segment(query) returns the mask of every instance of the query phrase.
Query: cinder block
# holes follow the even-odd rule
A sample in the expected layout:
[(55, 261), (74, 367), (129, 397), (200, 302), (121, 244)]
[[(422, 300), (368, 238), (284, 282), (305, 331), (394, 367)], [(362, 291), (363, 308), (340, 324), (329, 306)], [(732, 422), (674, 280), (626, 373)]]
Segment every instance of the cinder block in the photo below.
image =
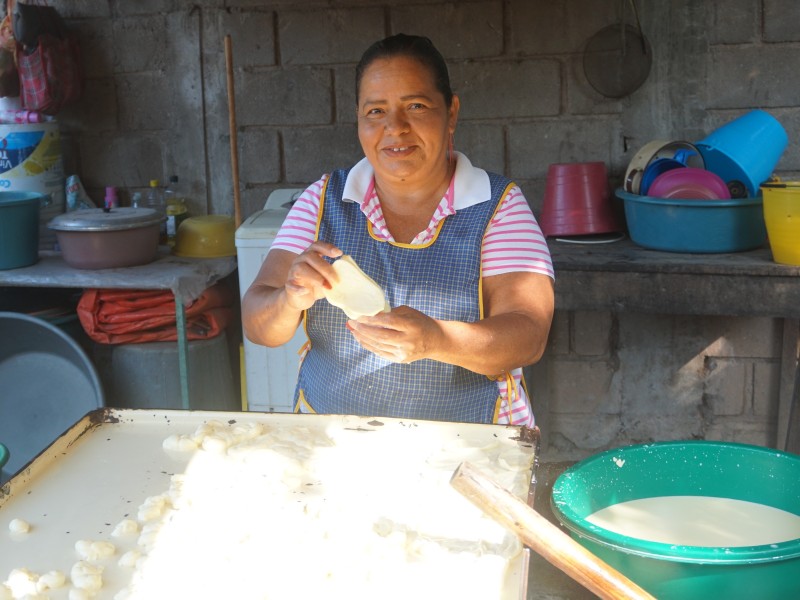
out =
[(483, 123), (460, 122), (455, 133), (454, 145), (455, 149), (464, 153), (474, 165), (486, 170), (502, 174), (505, 172), (505, 154), (504, 133), (502, 125), (494, 123), (481, 124)]
[(749, 0), (727, 0), (723, 2), (708, 3), (710, 13), (709, 18), (709, 27), (705, 30), (710, 44), (724, 44), (751, 43), (757, 40), (758, 33), (761, 20), (761, 8), (760, 3)]
[(708, 62), (708, 76), (707, 89), (715, 92), (708, 94), (708, 108), (717, 109), (737, 109), (742, 112), (747, 108), (761, 108), (795, 106), (797, 102), (796, 87), (790, 84), (798, 77), (796, 65), (800, 63), (800, 47), (793, 45), (774, 44), (755, 47), (749, 46), (716, 46), (711, 49)]
[(548, 344), (545, 356), (548, 357), (568, 356), (570, 352), (570, 311), (556, 310), (553, 319), (548, 340)]
[(179, 94), (179, 90), (174, 89), (169, 78), (165, 77), (163, 72), (149, 71), (116, 76), (117, 100), (119, 115), (119, 125), (122, 130), (139, 131), (170, 130), (172, 118), (171, 111), (165, 107), (180, 105), (174, 98)]
[(349, 9), (282, 11), (278, 14), (279, 41), (281, 61), (283, 65), (315, 65), (348, 62), (356, 63), (369, 44), (385, 36), (384, 21), (384, 11), (380, 8), (357, 8)]
[(550, 360), (550, 408), (551, 414), (611, 414), (618, 413), (620, 409), (619, 397), (609, 393), (614, 372), (606, 361), (566, 360), (556, 358)]
[(163, 35), (166, 25), (166, 17), (159, 15), (147, 15), (116, 20), (112, 22), (112, 37), (114, 69), (118, 73), (127, 73), (152, 70), (164, 70), (169, 62), (171, 55), (168, 51), (169, 42), (168, 37)]
[(589, 356), (593, 357), (609, 355), (612, 350), (610, 346), (613, 322), (611, 313), (606, 311), (575, 311), (573, 315), (571, 337), (571, 347), (578, 356)]
[(338, 67), (333, 69), (334, 75), (335, 111), (336, 124), (352, 124), (355, 128), (357, 121), (357, 109), (355, 89), (355, 68), (352, 64), (345, 67)]
[(567, 2), (532, 2), (528, 0), (513, 0), (509, 2), (510, 26), (510, 50), (512, 54), (534, 55), (567, 53), (580, 51), (591, 36), (602, 28), (620, 21), (620, 3), (599, 3), (593, 0), (571, 0)]
[(553, 163), (572, 162), (601, 161), (610, 164), (615, 139), (619, 138), (620, 124), (616, 119), (608, 116), (601, 116), (585, 118), (575, 118), (564, 116), (559, 119), (517, 124), (508, 130), (509, 166), (509, 176), (513, 178), (546, 178), (548, 166)]
[(744, 418), (738, 417), (719, 417), (707, 427), (703, 439), (775, 447), (776, 426), (774, 421), (767, 421), (763, 419)]
[(703, 384), (704, 395), (715, 416), (726, 416), (752, 414), (751, 405), (753, 390), (752, 362), (744, 360), (717, 358), (708, 358), (706, 362), (708, 374)]
[(119, 188), (144, 187), (150, 179), (160, 178), (163, 170), (165, 148), (162, 140), (153, 134), (143, 133), (129, 133), (125, 135), (119, 135), (105, 144), (97, 144), (90, 140), (80, 142), (80, 153), (83, 164), (92, 164), (92, 170), (80, 174), (85, 187), (104, 187), (111, 182)]
[(363, 154), (355, 128), (349, 125), (315, 128), (307, 127), (286, 129), (282, 132), (284, 147), (286, 177), (287, 181), (312, 183), (335, 168), (347, 168), (362, 158)]
[(277, 131), (270, 129), (262, 129), (248, 128), (241, 132), (237, 138), (239, 145), (238, 153), (240, 158), (240, 176), (246, 181), (254, 183), (273, 183), (279, 181), (282, 175), (280, 166), (281, 162), (281, 157), (279, 141)]
[(252, 72), (246, 71), (242, 72), (237, 81), (236, 100), (237, 122), (238, 126), (253, 125), (291, 125), (298, 126), (330, 124), (333, 116), (331, 82), (331, 70), (322, 69), (295, 69)]
[[(390, 9), (390, 19), (392, 31), (412, 33), (429, 37), (447, 60), (462, 58), (475, 58), (497, 56), (503, 52), (503, 12), (502, 3), (498, 1), (482, 2), (441, 3), (422, 6), (395, 6)], [(458, 31), (458, 36), (449, 33)]]
[(224, 43), (224, 35), (231, 34), (232, 61), (234, 69), (245, 67), (259, 67), (272, 66), (276, 65), (273, 11), (248, 10), (249, 11), (218, 11), (214, 13), (218, 22), (209, 25), (214, 29), (208, 32), (211, 37), (209, 44), (217, 40), (221, 48)]
[(782, 320), (774, 318), (746, 317), (733, 318), (708, 316), (709, 317), (676, 317), (675, 324), (676, 339), (685, 339), (699, 349), (702, 344), (702, 351), (706, 356), (725, 357), (778, 358), (781, 354)]
[(763, 0), (764, 26), (764, 42), (800, 42), (800, 29), (797, 24), (800, 20), (800, 4), (795, 0)]
[(753, 361), (753, 414), (758, 417), (765, 417), (769, 420), (775, 419), (778, 414), (778, 407), (780, 388), (780, 379), (781, 367), (778, 361), (765, 361)]
[[(465, 63), (455, 63), (450, 65), (451, 84), (461, 100), (461, 119), (503, 119), (558, 115), (560, 110), (560, 70), (557, 60), (540, 60), (532, 59), (513, 61), (472, 61)], [(529, 137), (528, 146), (535, 145)], [(515, 93), (508, 93), (511, 85)]]

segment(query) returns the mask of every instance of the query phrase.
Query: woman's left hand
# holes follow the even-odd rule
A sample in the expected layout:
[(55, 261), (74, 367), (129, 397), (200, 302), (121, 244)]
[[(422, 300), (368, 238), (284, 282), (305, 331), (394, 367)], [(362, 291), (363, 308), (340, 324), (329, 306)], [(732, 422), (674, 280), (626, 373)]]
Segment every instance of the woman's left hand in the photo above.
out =
[(348, 321), (348, 327), (361, 346), (379, 356), (392, 362), (409, 363), (427, 357), (442, 332), (437, 321), (416, 310), (406, 306), (400, 306), (387, 313), (380, 313), (371, 317), (362, 317), (357, 320)]

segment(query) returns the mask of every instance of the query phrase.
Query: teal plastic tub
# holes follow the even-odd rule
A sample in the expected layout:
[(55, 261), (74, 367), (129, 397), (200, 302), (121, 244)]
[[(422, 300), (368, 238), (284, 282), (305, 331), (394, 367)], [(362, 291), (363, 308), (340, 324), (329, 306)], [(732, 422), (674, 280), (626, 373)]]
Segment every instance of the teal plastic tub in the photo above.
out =
[(800, 516), (800, 456), (762, 447), (734, 443), (701, 441), (678, 441), (629, 446), (607, 451), (576, 463), (557, 478), (552, 490), (551, 505), (556, 517), (579, 543), (660, 600), (738, 600), (800, 598), (800, 539), (758, 546), (719, 547), (675, 545), (630, 537), (591, 524), (585, 518), (603, 508), (625, 501), (664, 496), (710, 496), (755, 502)]
[(0, 192), (0, 270), (5, 270), (29, 266), (38, 262), (39, 230), (39, 222), (40, 208), (46, 198), (43, 194), (30, 192)]
[(662, 251), (692, 253), (726, 253), (750, 250), (764, 246), (767, 240), (767, 235), (763, 212), (763, 201), (761, 197), (717, 200), (691, 199), (668, 199), (632, 194), (619, 187), (614, 194), (624, 202), (624, 211), (630, 236), (633, 242), (645, 248)]

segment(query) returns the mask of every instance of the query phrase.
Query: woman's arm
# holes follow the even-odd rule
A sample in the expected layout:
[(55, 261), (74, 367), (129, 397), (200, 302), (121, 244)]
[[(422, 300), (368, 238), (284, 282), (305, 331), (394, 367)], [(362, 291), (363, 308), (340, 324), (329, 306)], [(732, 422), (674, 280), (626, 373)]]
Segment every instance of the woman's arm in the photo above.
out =
[(310, 245), (307, 250), (299, 255), (286, 250), (274, 249), (269, 252), (256, 277), (242, 299), (242, 321), (245, 334), (251, 342), (272, 347), (286, 343), (292, 338), (300, 322), (303, 312), (318, 299), (324, 297), (323, 289), (337, 282), (337, 274), (323, 257), (341, 257), (342, 251), (330, 244), (318, 241)]
[(397, 307), (390, 312), (349, 322), (349, 327), (362, 346), (385, 358), (399, 362), (411, 362), (426, 358), (457, 365), (481, 374), (492, 376), (534, 363), (540, 359), (546, 346), (554, 310), (554, 291), (552, 279), (545, 275), (527, 272), (515, 272), (483, 278), (485, 319), (474, 323), (435, 320), (409, 307)]

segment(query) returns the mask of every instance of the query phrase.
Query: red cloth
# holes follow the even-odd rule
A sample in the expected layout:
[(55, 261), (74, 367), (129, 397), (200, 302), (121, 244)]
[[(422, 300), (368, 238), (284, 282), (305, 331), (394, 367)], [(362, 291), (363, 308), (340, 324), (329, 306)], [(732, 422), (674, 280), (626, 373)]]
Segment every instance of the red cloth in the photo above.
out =
[[(106, 344), (138, 343), (160, 341), (177, 341), (177, 330), (174, 295), (170, 291), (150, 290), (113, 290), (89, 289), (83, 293), (77, 307), (78, 318), (87, 334), (93, 341)], [(185, 308), (187, 340), (212, 339), (226, 329), (233, 316), (232, 304), (235, 300), (233, 293), (223, 285), (217, 284), (203, 291), (200, 297)]]

